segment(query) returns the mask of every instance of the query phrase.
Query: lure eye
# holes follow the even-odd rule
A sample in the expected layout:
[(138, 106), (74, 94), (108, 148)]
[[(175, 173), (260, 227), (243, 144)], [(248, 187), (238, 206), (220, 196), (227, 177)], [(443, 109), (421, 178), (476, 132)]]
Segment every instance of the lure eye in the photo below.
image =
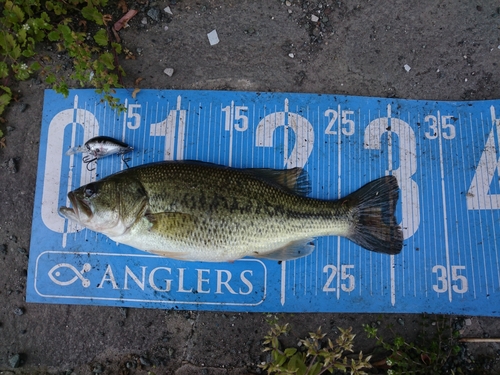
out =
[(93, 183), (92, 183), (90, 184), (89, 184), (85, 187), (84, 194), (86, 198), (90, 198), (97, 193), (97, 185)]

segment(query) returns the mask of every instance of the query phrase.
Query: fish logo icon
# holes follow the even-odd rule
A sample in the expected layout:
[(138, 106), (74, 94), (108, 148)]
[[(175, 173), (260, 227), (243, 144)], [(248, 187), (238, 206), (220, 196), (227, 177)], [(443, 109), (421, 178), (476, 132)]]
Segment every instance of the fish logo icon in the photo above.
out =
[[(84, 277), (83, 274), (91, 270), (91, 266), (89, 263), (85, 263), (81, 271), (80, 271), (72, 265), (68, 263), (59, 263), (50, 269), (48, 273), (49, 278), (56, 284), (62, 286), (67, 286), (72, 284), (80, 279), (84, 288), (90, 287), (90, 280)], [(62, 282), (59, 278), (65, 273), (60, 270), (65, 268), (71, 270), (75, 275), (70, 279)]]

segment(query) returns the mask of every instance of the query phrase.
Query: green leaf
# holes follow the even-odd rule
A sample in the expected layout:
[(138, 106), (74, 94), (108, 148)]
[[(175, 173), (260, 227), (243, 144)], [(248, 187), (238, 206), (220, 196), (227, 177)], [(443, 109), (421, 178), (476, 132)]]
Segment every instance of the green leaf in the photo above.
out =
[(47, 9), (47, 10), (52, 11), (57, 15), (60, 16), (58, 15), (66, 14), (67, 12), (66, 8), (58, 1), (53, 2), (51, 1), (46, 1), (45, 5)]
[(303, 357), (300, 353), (296, 353), (291, 359), (292, 361), (294, 358), (295, 362), (295, 367), (297, 371), (296, 373), (297, 375), (302, 374), (306, 374), (307, 372), (307, 367), (305, 363), (305, 357)]
[(41, 69), (41, 64), (36, 61), (34, 62), (30, 65), (30, 70), (35, 71)]
[(19, 80), (25, 80), (29, 78), (31, 71), (30, 73), (29, 67), (24, 63), (20, 63), (22, 64), (16, 64), (12, 66), (12, 68), (15, 74), (14, 74), (16, 79)]
[(99, 57), (99, 61), (105, 65), (108, 69), (114, 69), (114, 57), (112, 53), (107, 52), (105, 53), (104, 53)]
[(335, 369), (337, 369), (341, 371), (345, 372), (347, 371), (347, 367), (344, 364), (340, 363), (335, 363), (334, 365)]
[(322, 364), (320, 362), (316, 362), (315, 364), (311, 366), (309, 373), (309, 374), (314, 375), (318, 375), (322, 369)]
[(394, 346), (398, 349), (403, 346), (405, 342), (403, 337), (399, 336), (396, 336), (394, 340)]
[(281, 367), (287, 360), (288, 359), (284, 356), (280, 354), (278, 358), (277, 359), (276, 364)]
[(8, 87), (4, 86), (0, 86), (0, 89), (4, 91), (6, 91), (1, 95), (0, 96), (0, 116), (4, 111), (6, 106), (11, 102), (12, 96), (11, 90)]
[(16, 46), (12, 48), (9, 54), (14, 60), (17, 60), (21, 55), (21, 49), (19, 45), (16, 45)]
[(16, 15), (17, 19), (17, 22), (21, 23), (22, 22), (23, 22), (25, 17), (24, 13), (19, 6), (15, 5), (14, 6), (12, 9), (12, 12)]
[(28, 58), (34, 56), (36, 53), (30, 48), (28, 49), (26, 49), (22, 51), (22, 54), (23, 56)]
[(93, 21), (99, 25), (103, 25), (104, 24), (103, 19), (103, 15), (94, 7), (89, 5), (83, 8), (82, 9), (82, 16), (86, 19), (92, 21)]
[(59, 84), (54, 85), (54, 90), (58, 93), (64, 94), (62, 95), (66, 98), (69, 94), (69, 90), (67, 84), (64, 82), (62, 82)]
[(51, 31), (50, 33), (49, 31), (48, 37), (49, 41), (53, 41), (52, 42), (56, 41), (60, 39), (60, 35), (59, 31)]
[(284, 351), (285, 356), (290, 357), (294, 355), (297, 351), (297, 349), (295, 348), (286, 348)]
[(122, 52), (122, 45), (118, 43), (112, 42), (111, 44), (114, 49), (118, 55), (119, 54)]
[(108, 44), (108, 38), (106, 30), (101, 28), (94, 36), (94, 39), (98, 45), (103, 46), (107, 46)]
[(61, 25), (61, 23), (58, 27), (58, 29), (60, 32), (66, 44), (72, 44), (74, 41), (71, 30), (68, 25)]
[(7, 22), (8, 22), (12, 24), (22, 23), (24, 19), (24, 13), (21, 8), (17, 5), (13, 4), (13, 2), (11, 1), (6, 1), (4, 7), (4, 11), (3, 13)]
[(52, 74), (48, 74), (45, 80), (46, 83), (48, 84), (52, 84), (56, 82), (56, 77), (55, 75), (51, 73)]
[(7, 64), (5, 62), (1, 61), (0, 62), (0, 79), (3, 78), (7, 77), (9, 73), (9, 68)]
[(22, 27), (18, 32), (18, 38), (17, 38), (19, 43), (21, 44), (25, 43), (27, 34), (26, 29)]

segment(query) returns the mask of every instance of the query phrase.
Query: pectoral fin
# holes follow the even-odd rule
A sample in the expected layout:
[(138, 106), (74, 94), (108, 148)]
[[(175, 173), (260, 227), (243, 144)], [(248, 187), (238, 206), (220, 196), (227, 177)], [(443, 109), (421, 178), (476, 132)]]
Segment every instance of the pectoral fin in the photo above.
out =
[(282, 261), (291, 260), (299, 258), (306, 256), (310, 254), (314, 251), (315, 247), (313, 238), (309, 238), (298, 241), (291, 242), (282, 247), (275, 250), (270, 253), (264, 254), (254, 254), (253, 256), (257, 258)]

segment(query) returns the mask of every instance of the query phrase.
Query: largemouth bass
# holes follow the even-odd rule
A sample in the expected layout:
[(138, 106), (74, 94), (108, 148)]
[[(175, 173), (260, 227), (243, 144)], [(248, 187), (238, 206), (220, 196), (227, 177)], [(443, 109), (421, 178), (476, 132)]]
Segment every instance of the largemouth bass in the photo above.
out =
[(102, 233), (114, 241), (148, 252), (171, 258), (189, 261), (206, 261), (210, 262), (231, 261), (247, 256), (280, 260), (293, 259), (310, 254), (314, 249), (313, 238), (320, 236), (344, 236), (364, 248), (372, 251), (389, 254), (399, 254), (403, 245), (403, 235), (394, 215), (399, 193), (397, 179), (392, 176), (383, 177), (369, 183), (341, 200), (323, 200), (306, 197), (307, 177), (300, 168), (285, 170), (259, 169), (238, 169), (194, 161), (165, 161), (131, 168), (86, 185), (68, 193), (73, 208), (61, 207), (59, 213), (91, 230)]

